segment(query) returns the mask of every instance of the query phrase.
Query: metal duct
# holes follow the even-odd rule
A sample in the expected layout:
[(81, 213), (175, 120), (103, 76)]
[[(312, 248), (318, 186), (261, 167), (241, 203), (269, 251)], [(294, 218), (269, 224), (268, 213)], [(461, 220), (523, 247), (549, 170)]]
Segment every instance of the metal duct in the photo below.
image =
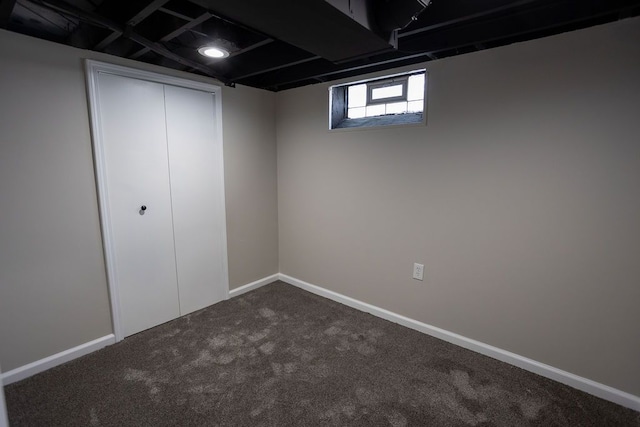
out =
[(405, 26), (427, 6), (429, 0), (253, 0), (231, 1), (209, 0), (189, 0), (192, 2), (274, 38), (285, 42), (336, 63), (342, 62), (383, 52), (394, 48), (396, 30)]
[(418, 15), (424, 11), (430, 4), (432, 0), (324, 0), (366, 28), (390, 43), (393, 47), (397, 47), (397, 31), (404, 28), (417, 19)]

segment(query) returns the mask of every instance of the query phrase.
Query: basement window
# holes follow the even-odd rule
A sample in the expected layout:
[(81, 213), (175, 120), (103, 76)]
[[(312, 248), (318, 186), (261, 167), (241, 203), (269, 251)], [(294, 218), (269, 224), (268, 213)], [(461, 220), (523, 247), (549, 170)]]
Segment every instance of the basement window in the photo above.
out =
[(330, 91), (330, 129), (369, 127), (418, 123), (424, 123), (425, 93), (425, 86), (426, 74), (425, 70), (418, 70), (412, 72), (341, 85), (331, 86)]

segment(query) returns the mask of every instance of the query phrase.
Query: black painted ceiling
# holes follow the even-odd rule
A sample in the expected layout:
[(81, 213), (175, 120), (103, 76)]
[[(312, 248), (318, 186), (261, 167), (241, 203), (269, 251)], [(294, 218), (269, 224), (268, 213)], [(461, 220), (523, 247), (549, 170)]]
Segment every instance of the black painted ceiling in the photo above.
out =
[[(240, 84), (277, 91), (485, 49), (587, 27), (639, 15), (640, 0), (304, 0), (0, 0), (0, 28), (70, 45), (216, 78), (229, 85)], [(213, 43), (220, 45), (231, 53), (226, 59), (203, 58), (196, 48)]]

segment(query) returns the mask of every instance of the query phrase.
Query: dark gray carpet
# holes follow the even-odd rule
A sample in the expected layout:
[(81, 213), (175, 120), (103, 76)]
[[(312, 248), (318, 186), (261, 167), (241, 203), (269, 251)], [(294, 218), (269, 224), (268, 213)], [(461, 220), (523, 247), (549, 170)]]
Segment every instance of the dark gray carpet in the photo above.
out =
[(503, 363), (278, 282), (147, 331), (102, 350), (5, 388), (11, 426), (314, 426), (319, 425), (398, 426), (640, 426), (640, 414)]

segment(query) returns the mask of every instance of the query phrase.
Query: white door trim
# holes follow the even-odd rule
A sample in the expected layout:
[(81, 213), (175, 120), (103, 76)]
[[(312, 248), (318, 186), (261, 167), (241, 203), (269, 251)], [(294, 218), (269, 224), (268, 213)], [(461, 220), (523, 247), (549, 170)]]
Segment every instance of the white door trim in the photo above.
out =
[(220, 204), (222, 211), (222, 229), (223, 279), (227, 300), (229, 293), (225, 199), (224, 186), (223, 136), (222, 125), (222, 105), (221, 100), (222, 90), (220, 86), (185, 79), (86, 59), (86, 74), (91, 128), (100, 214), (106, 269), (111, 305), (112, 321), (116, 343), (124, 338), (119, 301), (119, 291), (118, 287), (111, 224), (111, 217), (108, 204), (109, 199), (106, 176), (106, 162), (104, 150), (103, 132), (100, 117), (100, 101), (97, 86), (98, 74), (103, 73), (132, 78), (208, 92), (214, 94), (216, 117), (216, 137), (219, 141), (218, 165), (212, 165), (220, 174), (218, 182), (221, 186), (219, 193), (221, 197)]
[[(4, 389), (3, 382), (0, 380), (0, 427), (7, 427), (9, 426), (7, 413), (4, 395)], [(0, 370), (0, 379), (1, 379), (2, 375), (1, 372), (1, 368)]]

